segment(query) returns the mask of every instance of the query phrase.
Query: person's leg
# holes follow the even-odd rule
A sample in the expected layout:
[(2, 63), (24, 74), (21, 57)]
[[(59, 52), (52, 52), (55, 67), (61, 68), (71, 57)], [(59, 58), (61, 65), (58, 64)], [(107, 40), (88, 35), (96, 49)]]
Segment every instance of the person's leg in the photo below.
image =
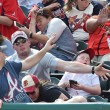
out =
[(66, 101), (63, 102), (65, 103), (80, 103), (87, 102), (86, 98), (82, 96), (76, 96)]
[(86, 98), (85, 98), (82, 96), (74, 96), (76, 97), (71, 97), (73, 98), (66, 100), (68, 101), (65, 101), (61, 99), (56, 99), (54, 103), (80, 103), (87, 102)]

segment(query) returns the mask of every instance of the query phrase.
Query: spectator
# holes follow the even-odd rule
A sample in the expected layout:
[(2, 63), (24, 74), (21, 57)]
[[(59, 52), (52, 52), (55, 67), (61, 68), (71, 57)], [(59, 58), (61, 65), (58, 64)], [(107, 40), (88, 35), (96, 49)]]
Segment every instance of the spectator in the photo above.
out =
[(24, 90), (27, 94), (32, 100), (34, 102), (43, 102), (41, 101), (46, 102), (53, 102), (57, 99), (61, 99), (66, 100), (70, 99), (70, 95), (63, 89), (59, 87), (56, 85), (44, 80), (40, 80), (34, 75), (25, 75), (27, 76), (23, 77), (22, 81), (22, 85), (24, 89)]
[(51, 10), (54, 16), (55, 17), (59, 18), (64, 21), (67, 26), (69, 26), (68, 19), (66, 15), (65, 14), (64, 10), (63, 9), (64, 5), (64, 1), (62, 0), (42, 0), (43, 6), (44, 4), (44, 9), (48, 9)]
[[(1, 90), (0, 88), (0, 99), (5, 102), (9, 103), (26, 102), (24, 103), (29, 102), (31, 102), (31, 100), (26, 94), (23, 89), (21, 85), (21, 83), (19, 79), (19, 75), (20, 71), (26, 70), (30, 68), (39, 62), (44, 55), (47, 51), (55, 46), (56, 45), (52, 43), (54, 39), (53, 38), (49, 40), (43, 49), (36, 54), (31, 57), (28, 58), (23, 61), (18, 63), (13, 61), (12, 62), (10, 61), (5, 61), (5, 57), (3, 53), (1, 51), (0, 54), (0, 82), (1, 80), (0, 86)], [(17, 36), (16, 37), (16, 33), (13, 33), (14, 37), (13, 42), (14, 42)]]
[[(45, 44), (48, 39), (51, 38), (52, 34), (55, 34), (56, 36), (56, 42), (55, 40), (56, 45), (61, 47), (62, 48), (71, 52), (76, 53), (76, 44), (72, 36), (71, 32), (64, 22), (58, 18), (52, 18), (53, 16), (50, 10), (43, 9), (39, 9), (41, 10), (37, 11), (37, 16), (35, 16), (34, 12), (32, 16), (33, 18), (31, 20), (30, 24), (31, 30), (35, 29), (35, 25), (32, 25), (34, 24), (32, 23), (37, 24), (38, 29), (41, 31), (41, 34), (33, 33), (30, 34), (32, 39), (36, 39), (36, 40)], [(73, 55), (72, 57), (70, 54), (63, 53), (60, 51), (59, 51), (55, 48), (54, 48), (49, 52), (51, 53), (57, 57), (64, 60), (68, 61), (72, 60)], [(22, 30), (26, 32), (27, 34), (28, 36), (30, 32), (31, 31), (25, 28), (20, 28), (20, 30)]]
[(66, 0), (64, 10), (65, 8), (65, 12), (68, 18), (69, 25), (71, 30), (72, 30), (73, 36), (75, 41), (87, 41), (89, 36), (89, 33), (85, 32), (83, 28), (83, 26), (86, 21), (90, 16), (94, 15), (98, 15), (99, 11), (104, 7), (101, 4), (95, 1), (89, 0), (76, 0), (74, 1), (70, 0)]
[[(84, 96), (85, 98), (90, 95), (100, 95), (101, 91), (100, 83), (99, 81), (99, 77), (95, 74), (75, 74), (77, 73), (72, 74), (68, 72), (66, 72), (61, 79), (58, 85), (62, 87), (67, 89), (68, 92), (72, 97), (77, 96)], [(74, 60), (75, 60), (81, 63), (88, 65), (90, 65), (90, 62), (93, 57), (94, 57), (95, 53), (93, 50), (94, 49), (88, 48), (90, 49), (79, 51), (81, 52), (78, 52), (74, 58)], [(69, 80), (73, 80), (77, 81), (77, 85), (76, 83), (70, 84)]]
[(87, 101), (84, 97), (80, 96), (81, 97), (75, 97), (70, 99), (70, 95), (67, 93), (68, 92), (58, 86), (53, 84), (49, 82), (44, 81), (40, 81), (35, 75), (28, 75), (26, 76), (22, 79), (22, 85), (24, 89), (24, 90), (27, 94), (33, 101), (34, 102), (41, 102), (45, 103), (48, 102), (52, 102), (59, 103), (59, 101), (60, 99), (60, 102), (65, 103), (70, 103), (81, 102), (79, 103), (83, 102), (87, 102)]
[(108, 44), (110, 43), (107, 43), (107, 39), (109, 38), (110, 34), (106, 34), (109, 33), (110, 29), (109, 24), (110, 26), (109, 20), (108, 22), (109, 18), (109, 13), (110, 15), (109, 7), (108, 10), (106, 6), (106, 8), (103, 8), (100, 12), (98, 16), (94, 16), (87, 20), (86, 24), (85, 25), (85, 30), (90, 33), (89, 39), (88, 42), (88, 46), (89, 48), (93, 48), (95, 52), (95, 56), (93, 60), (97, 61), (101, 62), (100, 61), (104, 54), (105, 55), (107, 54), (110, 53), (109, 45)]
[(3, 53), (7, 56), (9, 56), (13, 54), (14, 54), (14, 50), (10, 41), (6, 38), (0, 33), (0, 48)]
[[(24, 14), (18, 4), (17, 0), (2, 0), (0, 3), (1, 4), (0, 7), (0, 16), (1, 14), (0, 19), (0, 31), (4, 37), (5, 35), (10, 41), (12, 33), (16, 31), (18, 28), (14, 27), (13, 22), (14, 21), (16, 21), (22, 24), (24, 24), (26, 18)], [(12, 4), (13, 2), (13, 6)]]
[[(89, 70), (87, 70), (88, 66), (87, 68), (82, 67), (85, 66), (78, 63), (69, 62), (61, 60), (57, 58), (49, 53), (46, 53), (46, 54), (40, 62), (27, 71), (25, 71), (22, 73), (32, 74), (32, 73), (36, 75), (36, 77), (37, 75), (39, 79), (43, 79), (51, 81), (50, 80), (50, 72), (49, 74), (50, 68), (53, 69), (54, 69), (65, 72), (65, 71), (76, 72), (84, 72)], [(11, 56), (6, 60), (9, 60), (19, 62), (26, 59), (28, 57), (35, 54), (36, 53), (38, 53), (38, 50), (32, 49), (30, 47), (30, 43), (26, 35), (23, 31), (17, 31), (16, 34), (17, 36), (14, 42), (13, 41), (14, 37), (15, 39), (14, 35), (12, 38), (12, 42), (13, 46), (16, 51), (16, 53)], [(23, 42), (19, 43), (18, 41), (19, 37), (21, 42), (22, 41), (21, 38), (25, 38), (26, 42)], [(19, 45), (16, 45), (16, 43), (17, 41)], [(23, 77), (22, 75), (24, 74), (20, 74), (21, 77)], [(82, 68), (82, 70), (81, 70), (78, 68)], [(92, 67), (88, 68), (91, 69), (91, 68)]]
[[(34, 102), (56, 102), (56, 99), (61, 99), (66, 102), (66, 101), (68, 102), (71, 97), (70, 96), (65, 90), (56, 85), (46, 81), (42, 81), (38, 79), (35, 75), (26, 75), (22, 80), (22, 85), (24, 89), (24, 90), (27, 94), (32, 100)], [(75, 98), (71, 100), (74, 102), (86, 102), (86, 99), (83, 97), (75, 97)]]

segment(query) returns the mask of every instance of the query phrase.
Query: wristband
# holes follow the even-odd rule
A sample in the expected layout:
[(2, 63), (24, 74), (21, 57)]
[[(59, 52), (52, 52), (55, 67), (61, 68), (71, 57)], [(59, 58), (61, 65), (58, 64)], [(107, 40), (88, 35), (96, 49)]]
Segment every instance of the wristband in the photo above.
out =
[(29, 38), (32, 38), (33, 33), (31, 31), (29, 34)]
[(95, 67), (93, 65), (92, 70), (92, 74), (96, 73), (95, 72)]

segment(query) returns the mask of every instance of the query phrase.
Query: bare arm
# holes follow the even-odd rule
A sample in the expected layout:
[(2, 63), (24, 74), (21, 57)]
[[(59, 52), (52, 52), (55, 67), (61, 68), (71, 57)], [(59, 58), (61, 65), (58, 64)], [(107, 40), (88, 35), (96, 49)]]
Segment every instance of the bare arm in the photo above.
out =
[(44, 9), (48, 9), (53, 10), (55, 8), (57, 8), (61, 6), (59, 3), (53, 3), (49, 5), (44, 7)]
[(11, 26), (13, 24), (13, 20), (12, 20), (6, 16), (0, 16), (0, 24), (2, 24), (7, 26)]
[(109, 13), (107, 9), (105, 8), (103, 8), (100, 12), (97, 19), (96, 19), (92, 17), (86, 21), (86, 28), (89, 33), (93, 33), (97, 28), (98, 26), (108, 21), (108, 13)]
[(67, 100), (69, 99), (67, 98), (69, 97), (65, 96), (62, 92), (59, 97), (58, 98), (58, 99)]
[(78, 83), (79, 84), (73, 84), (70, 86), (76, 90), (82, 90), (88, 93), (95, 95), (100, 95), (101, 93), (101, 88), (99, 84), (92, 86), (93, 87), (86, 86), (82, 84)]
[[(86, 21), (86, 26), (87, 32), (92, 33), (96, 30), (101, 23), (98, 23), (98, 19), (91, 18)], [(94, 27), (94, 28), (93, 29), (93, 27)]]
[[(46, 43), (48, 39), (48, 37), (46, 35), (34, 33), (32, 35), (32, 39), (34, 39), (42, 43)], [(30, 32), (30, 30), (29, 29), (22, 27), (18, 30), (24, 31), (28, 36)]]
[(100, 85), (95, 85), (97, 86), (89, 87), (83, 86), (82, 89), (84, 91), (94, 95), (100, 95), (101, 94), (101, 90)]
[[(92, 66), (87, 65), (77, 62), (74, 61), (74, 62), (65, 61), (59, 60), (56, 68), (57, 70), (64, 71), (65, 73), (65, 71), (73, 73), (91, 73), (92, 71)], [(108, 79), (107, 76), (110, 77), (110, 74), (108, 74), (110, 71), (110, 70), (108, 70), (102, 67), (103, 63), (95, 67), (95, 73), (99, 76), (105, 79)]]
[(88, 73), (92, 71), (92, 67), (88, 65), (87, 65), (77, 62), (73, 61), (75, 62), (71, 61), (72, 62), (68, 61), (64, 61), (60, 60), (57, 65), (56, 69), (62, 71), (64, 71), (65, 73), (65, 71), (73, 73), (80, 73), (85, 72), (83, 73)]
[(38, 9), (34, 8), (31, 10), (31, 20), (29, 26), (29, 30), (34, 33), (36, 33), (36, 16), (35, 11)]
[(54, 37), (53, 37), (49, 39), (43, 49), (42, 49), (37, 53), (32, 56), (29, 57), (22, 62), (22, 71), (27, 70), (34, 66), (36, 64), (42, 59), (46, 52), (52, 49), (55, 45), (54, 43), (53, 45)]

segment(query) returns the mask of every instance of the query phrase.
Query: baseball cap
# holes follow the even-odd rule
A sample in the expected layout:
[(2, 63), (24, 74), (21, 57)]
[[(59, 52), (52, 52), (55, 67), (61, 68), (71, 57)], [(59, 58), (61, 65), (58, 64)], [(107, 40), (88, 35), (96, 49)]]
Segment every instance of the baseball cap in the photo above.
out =
[(25, 32), (21, 31), (18, 31), (14, 32), (11, 36), (11, 41), (13, 45), (15, 41), (15, 40), (20, 37), (23, 38), (28, 39), (27, 34), (26, 36)]
[(89, 49), (79, 51), (74, 57), (73, 60), (77, 60), (76, 59), (78, 56), (79, 55), (82, 53), (86, 53), (89, 54), (90, 58), (91, 61), (92, 59), (95, 55), (95, 53), (93, 49), (91, 48), (87, 48)]
[(30, 74), (32, 75), (27, 75), (24, 77), (23, 77), (22, 81), (22, 85), (24, 89), (25, 92), (31, 92), (35, 91), (37, 83), (38, 85), (39, 83), (39, 78), (38, 80), (37, 76)]

